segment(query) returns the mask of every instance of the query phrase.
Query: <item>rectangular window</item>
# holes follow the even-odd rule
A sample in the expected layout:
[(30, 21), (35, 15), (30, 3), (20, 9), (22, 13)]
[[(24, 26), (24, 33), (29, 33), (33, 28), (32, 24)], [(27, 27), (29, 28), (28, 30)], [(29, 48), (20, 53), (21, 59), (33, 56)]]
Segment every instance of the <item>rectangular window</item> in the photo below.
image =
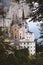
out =
[(26, 48), (25, 45), (24, 48)]
[(21, 40), (21, 35), (20, 38)]
[(31, 51), (32, 53), (32, 50)]
[(25, 37), (22, 37), (22, 39), (25, 39)]
[(25, 44), (25, 43), (24, 42), (24, 44)]
[(29, 49), (29, 46), (28, 47)]
[(21, 23), (20, 25), (19, 23), (20, 29), (22, 27)]
[(32, 46), (31, 47), (32, 49)]

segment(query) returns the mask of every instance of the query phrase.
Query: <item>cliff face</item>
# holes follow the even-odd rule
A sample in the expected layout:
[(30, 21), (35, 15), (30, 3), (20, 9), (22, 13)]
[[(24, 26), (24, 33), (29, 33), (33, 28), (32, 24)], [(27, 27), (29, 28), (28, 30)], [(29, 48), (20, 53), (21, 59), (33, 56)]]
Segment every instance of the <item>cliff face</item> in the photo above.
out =
[(19, 3), (13, 2), (12, 3), (9, 10), (12, 12), (10, 13), (13, 13), (15, 19), (13, 20), (17, 19), (15, 20), (19, 19), (18, 20), (25, 18), (28, 18), (30, 15), (32, 13), (30, 8), (28, 4), (24, 2), (23, 3)]

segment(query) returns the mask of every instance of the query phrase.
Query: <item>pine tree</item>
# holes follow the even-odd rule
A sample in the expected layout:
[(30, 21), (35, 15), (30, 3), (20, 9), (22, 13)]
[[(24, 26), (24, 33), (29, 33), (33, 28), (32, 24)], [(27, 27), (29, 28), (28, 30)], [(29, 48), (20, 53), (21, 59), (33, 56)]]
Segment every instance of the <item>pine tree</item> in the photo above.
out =
[(41, 40), (41, 42), (39, 43), (43, 44), (43, 23), (41, 23), (40, 26), (40, 37), (39, 37)]
[[(6, 33), (4, 29), (1, 27), (0, 28), (0, 55), (1, 53), (4, 54), (8, 53), (9, 54), (8, 52), (11, 51), (11, 53), (13, 49), (8, 43), (11, 43), (9, 42), (5, 42), (6, 37)], [(11, 50), (11, 49), (12, 49), (12, 50)]]
[(40, 32), (40, 35), (39, 40), (40, 38), (39, 43), (38, 45), (37, 43), (37, 51), (38, 53), (42, 53), (43, 51), (43, 23), (40, 24), (40, 30), (39, 28)]
[[(43, 0), (42, 1), (41, 0), (30, 0), (30, 3), (31, 5), (30, 6), (32, 6), (32, 11), (33, 13), (32, 14), (31, 16), (32, 16), (32, 19), (30, 20), (31, 23), (31, 20), (33, 20), (34, 22), (38, 20), (40, 22), (42, 19), (43, 18)], [(34, 4), (37, 3), (40, 5), (34, 9)], [(34, 2), (34, 3), (31, 3)], [(37, 6), (37, 5), (36, 5)], [(33, 12), (34, 11), (34, 12)], [(40, 16), (41, 15), (41, 16)]]

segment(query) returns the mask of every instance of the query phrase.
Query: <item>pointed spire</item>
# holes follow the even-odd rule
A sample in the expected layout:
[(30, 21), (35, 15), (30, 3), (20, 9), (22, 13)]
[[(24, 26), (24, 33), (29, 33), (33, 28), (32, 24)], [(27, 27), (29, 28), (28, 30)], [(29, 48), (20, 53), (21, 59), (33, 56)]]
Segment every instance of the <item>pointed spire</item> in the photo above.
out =
[(23, 11), (22, 15), (22, 19), (25, 19), (24, 13), (24, 9)]
[(11, 26), (14, 24), (14, 14), (13, 16)]

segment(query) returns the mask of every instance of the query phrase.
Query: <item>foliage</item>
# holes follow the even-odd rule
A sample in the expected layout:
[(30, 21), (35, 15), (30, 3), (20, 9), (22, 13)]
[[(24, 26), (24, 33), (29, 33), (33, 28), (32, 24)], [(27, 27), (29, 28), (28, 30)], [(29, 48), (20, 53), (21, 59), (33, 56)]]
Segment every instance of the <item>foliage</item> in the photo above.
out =
[(38, 44), (36, 44), (36, 49), (38, 53), (41, 52), (43, 52), (43, 23), (40, 24), (40, 30), (39, 28), (40, 32), (40, 37), (39, 38), (40, 40)]
[[(9, 45), (2, 42), (3, 40), (3, 38), (1, 42), (0, 40), (0, 65), (39, 65), (37, 64), (42, 65), (43, 65), (43, 53), (36, 55), (34, 59), (29, 59), (28, 56), (28, 49), (25, 48), (25, 49), (18, 50), (14, 47), (9, 46)], [(9, 53), (9, 54), (6, 52), (10, 50), (12, 53)], [(0, 30), (0, 33), (4, 31)], [(1, 36), (5, 33), (2, 33), (2, 35), (0, 35)], [(4, 37), (4, 36), (3, 35), (3, 37)]]
[(43, 52), (43, 45), (37, 44), (36, 45), (36, 53), (40, 53), (39, 54)]
[(43, 41), (43, 23), (41, 23), (40, 26), (40, 37), (39, 37), (41, 40), (41, 37)]
[(24, 49), (18, 50), (14, 47), (10, 46), (7, 44), (3, 42), (5, 38), (4, 39), (5, 35), (4, 37), (5, 34), (5, 31), (2, 30), (2, 28), (0, 28), (0, 65), (26, 65), (27, 62), (28, 64), (28, 49)]

